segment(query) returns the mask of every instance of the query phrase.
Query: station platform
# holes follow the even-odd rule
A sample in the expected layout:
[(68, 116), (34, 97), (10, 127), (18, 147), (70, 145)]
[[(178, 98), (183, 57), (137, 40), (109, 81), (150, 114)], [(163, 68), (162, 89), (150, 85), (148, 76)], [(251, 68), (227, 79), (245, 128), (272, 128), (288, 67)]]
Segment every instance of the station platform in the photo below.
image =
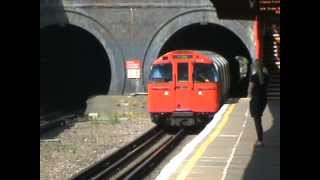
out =
[(257, 139), (254, 122), (249, 113), (249, 99), (244, 98), (238, 99), (223, 106), (220, 111), (216, 114), (214, 118), (200, 134), (195, 137), (192, 141), (183, 148), (181, 152), (168, 163), (161, 172), (157, 179), (194, 180), (275, 180), (280, 179), (280, 100), (269, 100), (262, 118), (264, 133), (264, 147), (255, 147), (256, 139)]

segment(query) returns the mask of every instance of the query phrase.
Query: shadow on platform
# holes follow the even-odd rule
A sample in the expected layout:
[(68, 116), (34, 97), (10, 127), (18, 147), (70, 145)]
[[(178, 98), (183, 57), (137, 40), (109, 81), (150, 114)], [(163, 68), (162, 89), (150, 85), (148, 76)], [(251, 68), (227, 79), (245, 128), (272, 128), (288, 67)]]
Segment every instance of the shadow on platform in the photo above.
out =
[[(280, 180), (280, 100), (269, 100), (267, 107), (264, 113), (264, 117), (262, 117), (262, 121), (266, 120), (265, 114), (268, 108), (269, 108), (272, 117), (272, 125), (270, 129), (264, 130), (264, 139), (265, 147), (257, 147), (255, 148), (250, 161), (246, 168), (242, 180)], [(252, 118), (248, 119), (252, 121)], [(266, 127), (263, 128), (266, 129)]]

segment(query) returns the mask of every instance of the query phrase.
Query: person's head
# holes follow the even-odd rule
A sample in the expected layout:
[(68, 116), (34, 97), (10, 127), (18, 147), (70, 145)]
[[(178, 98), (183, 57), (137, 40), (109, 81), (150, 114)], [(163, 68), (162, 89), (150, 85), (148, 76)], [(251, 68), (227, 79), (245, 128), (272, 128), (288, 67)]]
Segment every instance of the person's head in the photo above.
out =
[(266, 74), (268, 74), (268, 72), (264, 65), (262, 60), (256, 60), (253, 64), (252, 73), (253, 75), (256, 74), (258, 75), (260, 84), (264, 84), (264, 80), (263, 76), (264, 72)]
[(255, 73), (263, 72), (268, 74), (268, 72), (265, 66), (264, 65), (262, 60), (257, 60), (251, 65), (253, 65), (252, 68), (252, 74), (257, 74)]

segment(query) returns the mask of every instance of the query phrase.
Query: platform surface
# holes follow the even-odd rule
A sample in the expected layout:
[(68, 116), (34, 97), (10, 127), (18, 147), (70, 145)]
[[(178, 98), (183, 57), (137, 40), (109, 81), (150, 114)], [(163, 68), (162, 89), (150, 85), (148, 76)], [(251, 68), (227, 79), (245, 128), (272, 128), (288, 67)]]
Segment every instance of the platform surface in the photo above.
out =
[(205, 180), (276, 180), (280, 179), (280, 100), (269, 100), (268, 104), (265, 110), (262, 118), (264, 133), (264, 147), (256, 147), (255, 144), (257, 138), (253, 120), (249, 114), (249, 98), (239, 99), (237, 103), (230, 103), (223, 114), (221, 119), (204, 140), (200, 142), (191, 154), (178, 166), (174, 172), (168, 179)]

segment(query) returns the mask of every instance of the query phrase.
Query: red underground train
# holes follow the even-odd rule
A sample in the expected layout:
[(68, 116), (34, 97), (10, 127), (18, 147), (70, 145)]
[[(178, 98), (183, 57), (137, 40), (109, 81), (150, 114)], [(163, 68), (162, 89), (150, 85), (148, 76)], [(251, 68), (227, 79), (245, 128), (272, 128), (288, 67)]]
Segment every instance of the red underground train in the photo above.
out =
[(228, 96), (230, 87), (230, 71), (228, 61), (220, 55), (214, 52), (206, 51), (184, 50), (178, 50), (169, 52), (155, 60), (151, 68), (148, 85), (148, 110), (154, 123), (167, 126), (193, 126), (207, 122), (212, 119), (215, 112), (217, 112)]

